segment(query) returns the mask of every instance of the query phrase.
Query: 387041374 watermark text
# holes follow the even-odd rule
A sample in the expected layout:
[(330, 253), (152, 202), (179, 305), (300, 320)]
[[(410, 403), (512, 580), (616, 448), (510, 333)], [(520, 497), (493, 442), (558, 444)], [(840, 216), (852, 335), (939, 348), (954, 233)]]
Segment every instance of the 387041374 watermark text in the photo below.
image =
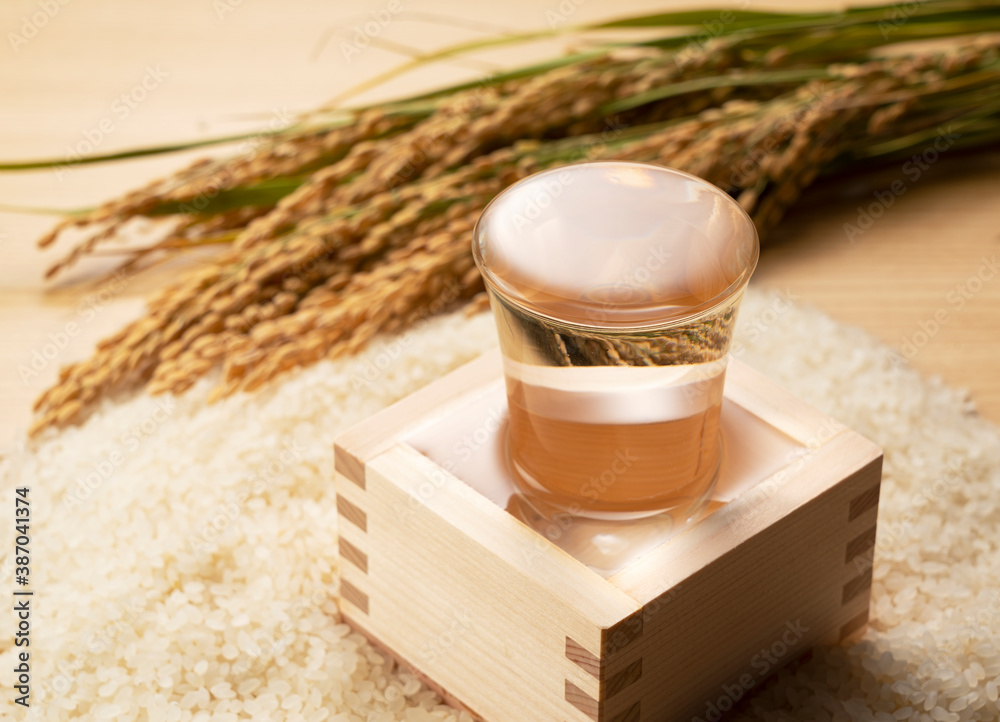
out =
[(30, 624), (32, 591), (24, 588), (30, 585), (30, 524), (31, 520), (29, 490), (26, 486), (15, 489), (14, 499), (15, 545), (14, 553), (15, 565), (14, 580), (18, 586), (13, 589), (13, 607), (16, 623), (14, 641), (16, 653), (14, 658), (15, 664), (13, 671), (15, 676), (14, 699), (15, 703), (30, 708)]

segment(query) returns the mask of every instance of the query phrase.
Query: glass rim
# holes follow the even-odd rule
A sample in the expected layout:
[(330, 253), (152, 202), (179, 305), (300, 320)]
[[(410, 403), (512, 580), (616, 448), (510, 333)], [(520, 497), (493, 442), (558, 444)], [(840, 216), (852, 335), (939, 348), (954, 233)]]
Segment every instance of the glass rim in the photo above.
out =
[[(519, 309), (557, 324), (579, 329), (609, 331), (646, 331), (677, 326), (697, 319), (717, 309), (744, 290), (759, 260), (760, 250), (759, 234), (753, 221), (747, 212), (734, 198), (717, 186), (695, 175), (666, 166), (646, 162), (603, 160), (599, 161), (585, 161), (547, 169), (523, 178), (504, 189), (487, 204), (474, 225), (472, 236), (472, 251), (475, 262), (488, 288)], [(681, 313), (667, 314), (649, 323), (627, 321), (602, 323), (585, 323), (556, 316), (529, 302), (485, 266), (477, 240), (483, 219), (494, 205), (527, 181), (579, 167), (605, 165), (638, 167), (691, 180), (715, 196), (724, 199), (730, 206), (735, 208), (749, 230), (751, 254), (739, 276), (728, 286), (713, 297), (697, 305), (684, 308)]]

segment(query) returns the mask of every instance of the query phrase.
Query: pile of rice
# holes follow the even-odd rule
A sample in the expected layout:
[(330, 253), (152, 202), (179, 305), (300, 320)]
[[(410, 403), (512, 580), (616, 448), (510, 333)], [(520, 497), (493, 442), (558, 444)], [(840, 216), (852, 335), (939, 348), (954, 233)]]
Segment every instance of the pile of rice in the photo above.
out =
[[(103, 407), (82, 427), (53, 432), (5, 460), (2, 509), (13, 510), (13, 486), (30, 484), (33, 513), (32, 719), (71, 719), (387, 721), (466, 720), (340, 622), (334, 598), (337, 581), (332, 439), (341, 430), (495, 344), (492, 318), (458, 315), (432, 320), (404, 337), (384, 339), (354, 358), (322, 363), (291, 376), (262, 393), (205, 405), (209, 379), (178, 399), (141, 396)], [(783, 672), (740, 710), (745, 717), (784, 720), (997, 720), (1000, 716), (1000, 530), (996, 525), (1000, 492), (1000, 442), (996, 428), (978, 418), (963, 395), (917, 375), (874, 339), (774, 294), (752, 292), (743, 306), (737, 355), (885, 447), (886, 461), (873, 585), (872, 626), (862, 643), (823, 651)], [(0, 641), (1, 705), (13, 714), (15, 647), (8, 633)], [(12, 586), (11, 531), (4, 531), (2, 578)]]

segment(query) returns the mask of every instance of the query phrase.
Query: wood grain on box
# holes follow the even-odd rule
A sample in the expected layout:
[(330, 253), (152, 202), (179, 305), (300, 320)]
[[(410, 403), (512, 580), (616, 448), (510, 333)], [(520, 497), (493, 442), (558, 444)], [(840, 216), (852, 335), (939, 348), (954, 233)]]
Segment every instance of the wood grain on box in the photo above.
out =
[(702, 719), (753, 689), (771, 673), (816, 644), (835, 644), (863, 629), (867, 619), (882, 456), (877, 447), (741, 364), (733, 362), (728, 375), (726, 397), (755, 418), (796, 440), (801, 451), (756, 486), (608, 578), (603, 578), (404, 441), (405, 432), (452, 413), (496, 381), (501, 369), (494, 353), (467, 365), (366, 421), (337, 440), (338, 506), (341, 522), (341, 608), (346, 619), (487, 721), (538, 719), (612, 722)]

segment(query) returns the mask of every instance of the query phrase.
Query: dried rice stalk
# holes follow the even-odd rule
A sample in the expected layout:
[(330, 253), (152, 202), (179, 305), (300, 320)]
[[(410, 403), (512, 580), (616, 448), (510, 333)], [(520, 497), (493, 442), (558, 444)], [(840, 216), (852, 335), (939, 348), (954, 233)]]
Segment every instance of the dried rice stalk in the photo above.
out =
[(48, 270), (46, 276), (51, 277), (68, 267), (102, 243), (116, 236), (128, 220), (153, 213), (164, 204), (174, 203), (190, 209), (183, 212), (197, 214), (204, 204), (223, 191), (242, 186), (250, 186), (269, 179), (297, 175), (340, 158), (361, 141), (382, 136), (404, 127), (411, 119), (403, 117), (387, 117), (380, 110), (362, 112), (352, 123), (332, 129), (321, 129), (292, 136), (280, 134), (273, 138), (259, 140), (241, 155), (223, 160), (199, 160), (172, 176), (158, 180), (99, 207), (92, 212), (67, 218), (38, 241), (39, 248), (53, 243), (63, 231), (73, 227), (102, 226), (101, 230), (74, 246), (68, 254)]
[[(154, 392), (180, 392), (221, 364), (224, 378), (212, 397), (258, 388), (282, 372), (359, 348), (376, 333), (399, 329), (451, 304), (473, 298), (482, 306), (481, 283), (469, 252), (471, 227), (484, 205), (502, 188), (536, 170), (585, 159), (617, 158), (658, 162), (695, 173), (727, 190), (751, 213), (761, 230), (771, 227), (823, 167), (857, 149), (935, 127), (956, 113), (945, 102), (956, 96), (974, 99), (1000, 84), (999, 39), (987, 36), (956, 50), (825, 67), (817, 79), (792, 89), (733, 95), (733, 76), (721, 76), (721, 87), (683, 95), (676, 118), (665, 101), (628, 114), (634, 126), (601, 128), (603, 106), (659, 89), (688, 74), (717, 73), (733, 62), (735, 42), (703, 48), (692, 66), (669, 65), (669, 54), (652, 48), (607, 55), (509, 85), (477, 91), (474, 104), (464, 94), (441, 103), (429, 118), (406, 129), (381, 125), (374, 114), (353, 145), (265, 215), (254, 216), (231, 250), (154, 297), (147, 315), (100, 344), (92, 358), (64, 369), (58, 383), (37, 400), (34, 432), (78, 421), (99, 398), (146, 382)], [(178, 232), (191, 240), (233, 230), (241, 217), (237, 213), (189, 221)], [(554, 128), (589, 128), (594, 134), (542, 141)], [(683, 115), (706, 101), (710, 106), (692, 115)]]

